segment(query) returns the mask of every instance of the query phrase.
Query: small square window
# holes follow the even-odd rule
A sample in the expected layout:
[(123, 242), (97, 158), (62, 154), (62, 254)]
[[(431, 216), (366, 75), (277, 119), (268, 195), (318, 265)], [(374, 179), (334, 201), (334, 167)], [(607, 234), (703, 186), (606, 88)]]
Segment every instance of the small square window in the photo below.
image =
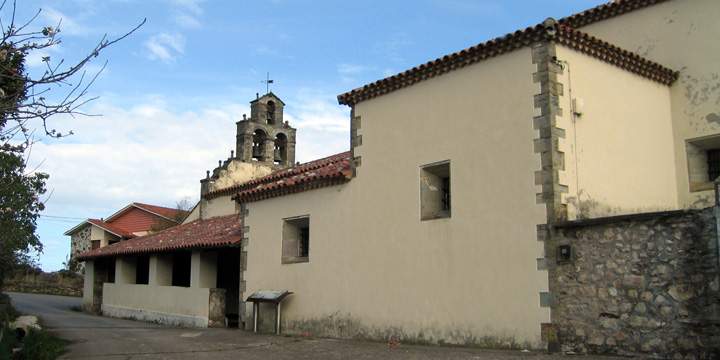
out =
[(708, 137), (690, 140), (686, 142), (687, 161), (689, 174), (690, 191), (700, 191), (711, 190), (714, 188), (713, 183), (720, 175), (720, 136), (717, 135)]
[(282, 263), (286, 264), (304, 262), (309, 262), (310, 244), (310, 220), (308, 216), (285, 219), (283, 222), (282, 237)]
[(441, 162), (422, 166), (420, 170), (420, 192), (421, 220), (427, 220), (451, 217), (451, 187), (450, 164), (449, 160)]

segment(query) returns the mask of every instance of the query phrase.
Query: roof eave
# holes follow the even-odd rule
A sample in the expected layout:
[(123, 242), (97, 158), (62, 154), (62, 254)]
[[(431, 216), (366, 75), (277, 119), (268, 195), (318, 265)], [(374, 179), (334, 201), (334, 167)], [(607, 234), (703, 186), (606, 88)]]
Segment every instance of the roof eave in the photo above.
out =
[(67, 236), (71, 236), (74, 233), (80, 230), (80, 228), (87, 224), (91, 224), (90, 223), (87, 219), (70, 229), (66, 231), (63, 235)]

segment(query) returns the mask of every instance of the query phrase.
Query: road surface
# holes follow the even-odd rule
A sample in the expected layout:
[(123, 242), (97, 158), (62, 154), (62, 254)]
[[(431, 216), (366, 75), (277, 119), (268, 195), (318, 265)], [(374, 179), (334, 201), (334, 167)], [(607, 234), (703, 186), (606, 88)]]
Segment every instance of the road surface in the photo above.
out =
[(109, 360), (150, 359), (282, 359), (483, 359), (551, 359), (564, 357), (516, 351), (491, 351), (472, 348), (400, 345), (391, 349), (386, 343), (343, 340), (304, 338), (253, 334), (242, 330), (220, 329), (192, 329), (165, 327), (145, 322), (117, 319), (85, 314), (71, 309), (80, 305), (80, 298), (48, 295), (9, 293), (15, 306), (20, 312), (39, 316), (45, 328), (72, 342), (62, 359), (100, 359)]

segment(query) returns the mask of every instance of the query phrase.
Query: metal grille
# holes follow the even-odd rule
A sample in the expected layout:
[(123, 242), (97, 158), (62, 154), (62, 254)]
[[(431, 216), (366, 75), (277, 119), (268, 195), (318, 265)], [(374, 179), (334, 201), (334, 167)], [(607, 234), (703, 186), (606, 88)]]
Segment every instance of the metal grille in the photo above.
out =
[(707, 151), (708, 175), (710, 181), (714, 181), (720, 174), (720, 149), (713, 149)]
[(450, 211), (451, 194), (450, 191), (450, 178), (448, 177), (444, 177), (446, 178), (442, 178), (442, 210), (446, 211)]
[(309, 227), (301, 227), (300, 230), (299, 254), (300, 257), (308, 257), (309, 255)]

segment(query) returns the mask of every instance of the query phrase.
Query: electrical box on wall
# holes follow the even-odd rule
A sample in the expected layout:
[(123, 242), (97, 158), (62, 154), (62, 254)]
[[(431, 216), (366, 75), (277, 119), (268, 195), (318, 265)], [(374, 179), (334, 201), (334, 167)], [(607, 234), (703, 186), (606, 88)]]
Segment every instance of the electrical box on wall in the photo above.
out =
[(577, 98), (573, 99), (573, 111), (576, 116), (582, 116), (584, 112), (584, 100), (581, 98)]

